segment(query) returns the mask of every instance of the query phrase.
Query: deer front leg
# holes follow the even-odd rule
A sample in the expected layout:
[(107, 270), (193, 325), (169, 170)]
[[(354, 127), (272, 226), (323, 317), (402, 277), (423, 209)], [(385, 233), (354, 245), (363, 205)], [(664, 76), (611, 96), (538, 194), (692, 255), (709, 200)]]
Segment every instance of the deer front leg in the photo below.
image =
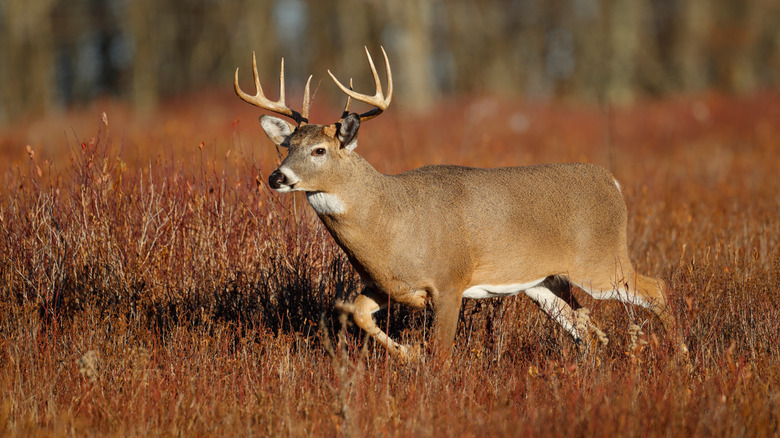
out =
[(382, 330), (378, 327), (373, 318), (372, 314), (388, 306), (388, 296), (382, 292), (370, 287), (366, 287), (360, 295), (355, 300), (351, 306), (347, 307), (342, 307), (342, 311), (348, 311), (352, 314), (356, 324), (377, 342), (385, 347), (392, 356), (405, 362), (414, 359), (410, 353), (409, 348), (394, 341)]
[(433, 301), (435, 313), (434, 338), (434, 353), (437, 359), (449, 359), (457, 330), (458, 317), (463, 297), (459, 294), (438, 294)]

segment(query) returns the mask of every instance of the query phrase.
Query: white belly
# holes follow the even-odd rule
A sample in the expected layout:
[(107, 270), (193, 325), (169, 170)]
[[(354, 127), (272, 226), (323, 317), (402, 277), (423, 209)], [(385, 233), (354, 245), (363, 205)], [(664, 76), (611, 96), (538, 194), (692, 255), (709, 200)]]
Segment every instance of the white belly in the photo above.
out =
[(545, 277), (541, 279), (525, 283), (495, 285), (477, 285), (470, 287), (464, 291), (462, 296), (466, 298), (479, 299), (515, 295), (535, 286), (544, 281)]

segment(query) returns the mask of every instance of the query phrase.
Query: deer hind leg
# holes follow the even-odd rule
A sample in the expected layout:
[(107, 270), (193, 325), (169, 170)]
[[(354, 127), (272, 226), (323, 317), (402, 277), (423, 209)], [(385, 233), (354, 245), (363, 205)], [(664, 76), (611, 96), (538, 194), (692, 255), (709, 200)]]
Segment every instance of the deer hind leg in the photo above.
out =
[(651, 311), (659, 319), (668, 335), (674, 333), (676, 328), (676, 322), (669, 308), (666, 296), (666, 288), (664, 282), (658, 279), (641, 275), (630, 269), (629, 275), (623, 276), (616, 279), (599, 279), (587, 280), (573, 279), (573, 283), (596, 299), (614, 299), (624, 303), (640, 306)]
[(584, 339), (574, 339), (578, 342), (584, 340), (585, 344), (578, 344), (584, 348), (588, 348), (597, 344), (601, 346), (607, 345), (608, 339), (606, 335), (590, 316), (590, 310), (581, 306), (572, 292), (571, 284), (568, 278), (562, 275), (551, 276), (546, 278), (542, 285), (547, 288), (556, 296), (562, 300), (574, 311), (574, 323), (577, 333), (581, 335)]
[(538, 285), (524, 291), (549, 317), (560, 324), (574, 339), (577, 344), (588, 348), (594, 341), (593, 333), (598, 334), (603, 343), (607, 341), (603, 334), (587, 315), (579, 312), (581, 307), (571, 292), (570, 284), (566, 278), (559, 276), (550, 276)]
[(364, 331), (377, 342), (386, 348), (392, 356), (403, 361), (408, 361), (413, 358), (410, 354), (409, 348), (394, 341), (382, 330), (377, 325), (374, 320), (372, 314), (387, 307), (388, 303), (388, 299), (387, 295), (375, 289), (367, 287), (355, 300), (351, 306), (342, 306), (342, 310), (352, 313), (356, 325)]
[(634, 287), (638, 295), (645, 297), (645, 301), (649, 304), (648, 309), (658, 318), (667, 334), (672, 334), (676, 332), (676, 321), (669, 306), (667, 298), (667, 289), (665, 284), (662, 280), (637, 274)]

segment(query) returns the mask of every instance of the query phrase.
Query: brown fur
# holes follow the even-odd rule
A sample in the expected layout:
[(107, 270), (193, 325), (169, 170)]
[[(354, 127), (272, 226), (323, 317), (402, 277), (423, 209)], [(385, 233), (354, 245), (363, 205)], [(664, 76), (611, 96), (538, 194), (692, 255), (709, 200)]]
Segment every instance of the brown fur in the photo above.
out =
[[(448, 351), (454, 339), (463, 292), (471, 286), (520, 284), (548, 278), (566, 278), (595, 296), (617, 288), (618, 298), (628, 302), (639, 301), (657, 315), (667, 330), (674, 328), (674, 318), (668, 313), (662, 281), (636, 274), (629, 260), (626, 243), (626, 207), (612, 174), (597, 165), (575, 163), (491, 169), (482, 169), (453, 166), (427, 166), (397, 175), (382, 175), (354, 151), (339, 141), (338, 126), (304, 125), (294, 131), (283, 132), (283, 143), (278, 132), (268, 132), (269, 137), (290, 149), (281, 167), (292, 170), (300, 180), (293, 189), (335, 195), (345, 208), (341, 214), (320, 214), (321, 220), (363, 278), (365, 290), (354, 302), (353, 314), (357, 324), (398, 358), (409, 358), (409, 349), (394, 342), (374, 323), (371, 314), (392, 300), (418, 309), (430, 303), (436, 311), (435, 340), (441, 351)], [(571, 320), (576, 300), (562, 298), (562, 288), (542, 284), (561, 300), (555, 305)], [(311, 155), (316, 148), (327, 148), (327, 154), (317, 162)]]

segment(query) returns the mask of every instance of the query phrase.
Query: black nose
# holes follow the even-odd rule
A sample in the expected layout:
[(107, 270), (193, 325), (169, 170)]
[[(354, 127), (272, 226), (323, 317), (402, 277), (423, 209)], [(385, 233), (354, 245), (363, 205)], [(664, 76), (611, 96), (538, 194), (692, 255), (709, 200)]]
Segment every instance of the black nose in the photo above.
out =
[(285, 175), (277, 170), (275, 170), (269, 177), (268, 181), (270, 186), (274, 189), (278, 189), (284, 185), (286, 180)]

